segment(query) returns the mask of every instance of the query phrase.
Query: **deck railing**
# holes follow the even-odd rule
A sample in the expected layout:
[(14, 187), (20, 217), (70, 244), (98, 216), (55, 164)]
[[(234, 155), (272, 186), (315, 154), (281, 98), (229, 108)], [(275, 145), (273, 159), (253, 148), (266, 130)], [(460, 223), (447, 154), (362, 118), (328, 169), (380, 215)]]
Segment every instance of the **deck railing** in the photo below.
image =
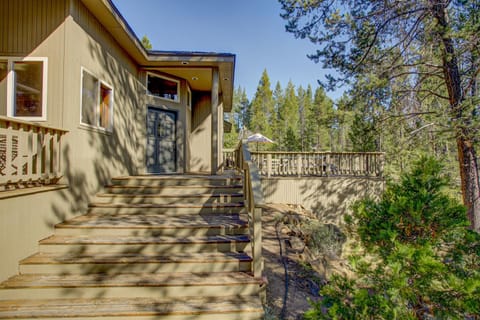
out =
[(364, 153), (350, 152), (344, 152), (340, 153), (332, 152), (251, 152), (252, 159), (258, 168), (261, 175), (269, 177), (274, 176), (363, 176), (382, 177), (383, 173), (384, 157), (384, 153), (378, 152), (368, 152)]
[(61, 137), (68, 131), (60, 129), (44, 126), (33, 123), (0, 116), (0, 191), (56, 183), (61, 176)]
[(237, 148), (233, 151), (231, 161), (232, 167), (243, 173), (244, 202), (248, 213), (248, 222), (252, 248), (252, 255), (253, 261), (252, 266), (252, 270), (254, 277), (261, 278), (263, 273), (262, 242), (262, 212), (265, 205), (264, 201), (259, 171), (252, 159), (247, 144), (240, 142)]

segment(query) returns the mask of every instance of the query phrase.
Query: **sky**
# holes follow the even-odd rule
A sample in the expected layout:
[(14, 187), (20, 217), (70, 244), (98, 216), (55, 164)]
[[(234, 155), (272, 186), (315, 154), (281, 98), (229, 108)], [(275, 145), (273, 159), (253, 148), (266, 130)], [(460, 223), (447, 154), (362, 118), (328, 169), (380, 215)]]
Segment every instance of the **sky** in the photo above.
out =
[[(285, 31), (285, 21), (280, 17), (281, 7), (277, 0), (112, 0), (140, 40), (146, 34), (155, 50), (192, 51), (231, 53), (236, 54), (235, 78), (234, 87), (240, 86), (245, 89), (249, 100), (253, 98), (262, 73), (266, 69), (270, 79), (272, 91), (278, 81), (284, 89), (290, 79), (295, 86), (306, 87), (310, 84), (314, 90), (318, 87), (317, 80), (322, 78), (326, 71), (318, 64), (307, 58), (307, 54), (315, 52), (315, 46), (306, 39), (295, 39), (293, 35)], [(342, 94), (338, 91), (326, 93), (334, 100)]]

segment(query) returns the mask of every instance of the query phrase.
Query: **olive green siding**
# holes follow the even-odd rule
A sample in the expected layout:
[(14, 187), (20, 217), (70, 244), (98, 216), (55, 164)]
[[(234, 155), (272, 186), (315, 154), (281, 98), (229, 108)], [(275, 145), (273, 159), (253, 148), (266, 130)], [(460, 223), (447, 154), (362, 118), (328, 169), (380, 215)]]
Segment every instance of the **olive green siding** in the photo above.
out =
[(191, 146), (190, 151), (191, 155), (190, 162), (190, 167), (192, 172), (210, 172), (211, 168), (210, 162), (211, 154), (211, 96), (209, 92), (207, 93), (198, 93), (194, 94), (192, 125), (190, 138)]
[(0, 3), (0, 55), (15, 56), (22, 56), (30, 54), (35, 50), (62, 25), (65, 19), (68, 15), (68, 3), (63, 0), (2, 0)]
[[(179, 173), (193, 171), (210, 172), (211, 150), (211, 93), (194, 91), (191, 111), (187, 106), (187, 80), (179, 78), (181, 86), (180, 103), (172, 102), (146, 95), (146, 72), (125, 50), (86, 7), (81, 0), (0, 0), (0, 57), (39, 57), (48, 59), (47, 82), (47, 118), (41, 124), (69, 130), (61, 139), (62, 183), (68, 185), (67, 189), (52, 191), (31, 195), (21, 193), (11, 198), (0, 198), (0, 250), (2, 257), (0, 268), (0, 281), (16, 273), (18, 260), (36, 251), (38, 241), (52, 232), (53, 225), (71, 216), (86, 212), (88, 203), (97, 192), (115, 176), (145, 174), (146, 115), (148, 106), (177, 111), (177, 167)], [(82, 67), (90, 73), (113, 89), (113, 128), (111, 132), (86, 126), (81, 124), (81, 84)], [(218, 113), (220, 130), (223, 120), (221, 104)], [(5, 100), (6, 89), (0, 86), (0, 99)], [(0, 104), (0, 115), (6, 115), (6, 106)], [(218, 149), (221, 156), (221, 135)]]
[(301, 205), (311, 211), (325, 223), (342, 224), (344, 215), (350, 211), (350, 207), (354, 201), (358, 200), (365, 197), (380, 197), (383, 191), (385, 182), (384, 179), (363, 177), (349, 177), (336, 176), (332, 177), (282, 177), (262, 178), (262, 187), (266, 203), (280, 203)]

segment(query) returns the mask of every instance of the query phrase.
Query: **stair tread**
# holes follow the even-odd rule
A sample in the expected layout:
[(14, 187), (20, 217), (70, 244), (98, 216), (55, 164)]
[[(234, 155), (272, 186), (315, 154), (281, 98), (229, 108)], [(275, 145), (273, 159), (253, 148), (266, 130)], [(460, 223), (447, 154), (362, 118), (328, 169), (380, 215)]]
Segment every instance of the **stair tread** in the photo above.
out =
[(147, 286), (151, 287), (182, 286), (216, 286), (220, 285), (225, 286), (232, 285), (261, 284), (260, 280), (254, 278), (250, 274), (243, 272), (231, 272), (227, 273), (169, 273), (165, 274), (159, 273), (134, 273), (116, 274), (112, 275), (108, 274), (68, 274), (64, 275), (34, 274), (30, 274), (18, 275), (10, 278), (0, 285), (0, 289), (40, 288), (49, 288), (60, 287), (64, 288), (87, 287), (120, 287)]
[(42, 318), (49, 317), (73, 317), (88, 316), (92, 317), (96, 316), (100, 317), (104, 316), (157, 315), (191, 315), (209, 313), (252, 312), (263, 312), (259, 297), (237, 296), (232, 297), (176, 299), (172, 301), (161, 299), (130, 298), (90, 299), (62, 299), (40, 300), (20, 300), (0, 301), (0, 319), (20, 317)]
[(89, 204), (89, 207), (121, 208), (232, 208), (239, 207), (241, 208), (245, 206), (242, 202), (228, 203), (213, 203), (191, 204), (144, 204), (138, 203), (134, 204), (128, 203), (110, 203), (94, 202)]
[(219, 243), (242, 242), (249, 242), (249, 236), (245, 235), (219, 235), (191, 237), (186, 237), (180, 238), (164, 236), (129, 236), (107, 235), (78, 235), (74, 236), (64, 235), (54, 235), (40, 241), (40, 244), (62, 245), (67, 244), (97, 245), (106, 244), (139, 244), (143, 245), (150, 244), (184, 244), (207, 243)]
[(213, 175), (191, 174), (183, 174), (179, 175), (143, 175), (121, 176), (112, 178), (113, 181), (120, 180), (185, 180), (196, 179), (209, 181), (210, 180), (237, 180), (241, 181), (243, 177), (236, 175), (229, 176), (219, 175)]
[(242, 184), (224, 185), (211, 185), (207, 184), (189, 185), (181, 185), (161, 186), (157, 186), (153, 185), (149, 186), (138, 185), (118, 185), (110, 184), (105, 186), (105, 188), (120, 189), (178, 189), (180, 190), (188, 188), (189, 189), (207, 189), (205, 188), (212, 189), (242, 189)]
[(182, 228), (187, 227), (191, 228), (200, 227), (219, 227), (223, 226), (236, 227), (244, 227), (248, 223), (235, 215), (207, 215), (203, 216), (199, 215), (194, 216), (188, 215), (167, 216), (160, 214), (132, 215), (127, 214), (109, 215), (102, 214), (98, 215), (92, 214), (86, 214), (74, 218), (65, 222), (56, 225), (57, 228), (72, 227), (85, 227), (89, 228), (94, 227), (121, 228), (153, 228), (157, 229), (174, 228)]
[(105, 197), (122, 198), (120, 197), (129, 198), (211, 198), (234, 197), (243, 197), (243, 193), (213, 193), (205, 193), (187, 194), (183, 195), (175, 194), (144, 194), (140, 193), (134, 194), (124, 193), (120, 194), (114, 193), (101, 193), (97, 194), (97, 197)]
[(214, 252), (210, 253), (174, 253), (167, 256), (131, 253), (106, 253), (86, 254), (64, 253), (66, 254), (48, 253), (36, 253), (24, 259), (19, 263), (23, 265), (36, 264), (118, 264), (151, 263), (201, 263), (224, 262), (241, 261), (248, 262), (252, 260), (246, 253), (222, 252)]

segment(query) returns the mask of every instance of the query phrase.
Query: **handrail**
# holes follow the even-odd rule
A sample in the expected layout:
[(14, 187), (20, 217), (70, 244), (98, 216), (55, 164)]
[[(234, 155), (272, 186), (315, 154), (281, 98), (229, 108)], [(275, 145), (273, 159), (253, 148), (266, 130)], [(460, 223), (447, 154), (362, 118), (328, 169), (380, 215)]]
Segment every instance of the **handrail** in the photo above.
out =
[(253, 159), (260, 171), (261, 175), (269, 177), (274, 176), (351, 176), (374, 177), (382, 177), (385, 158), (384, 152), (283, 152), (275, 151), (273, 152), (265, 151), (251, 153)]
[(263, 274), (262, 241), (262, 213), (265, 206), (261, 184), (260, 174), (253, 160), (252, 161), (250, 152), (246, 143), (240, 142), (235, 151), (235, 166), (237, 170), (243, 172), (244, 201), (248, 214), (248, 222), (252, 248), (252, 257), (253, 261), (252, 266), (252, 272), (255, 278), (261, 278)]
[(61, 136), (69, 131), (67, 130), (46, 126), (36, 123), (0, 116), (0, 190), (6, 190), (56, 183), (61, 177)]

